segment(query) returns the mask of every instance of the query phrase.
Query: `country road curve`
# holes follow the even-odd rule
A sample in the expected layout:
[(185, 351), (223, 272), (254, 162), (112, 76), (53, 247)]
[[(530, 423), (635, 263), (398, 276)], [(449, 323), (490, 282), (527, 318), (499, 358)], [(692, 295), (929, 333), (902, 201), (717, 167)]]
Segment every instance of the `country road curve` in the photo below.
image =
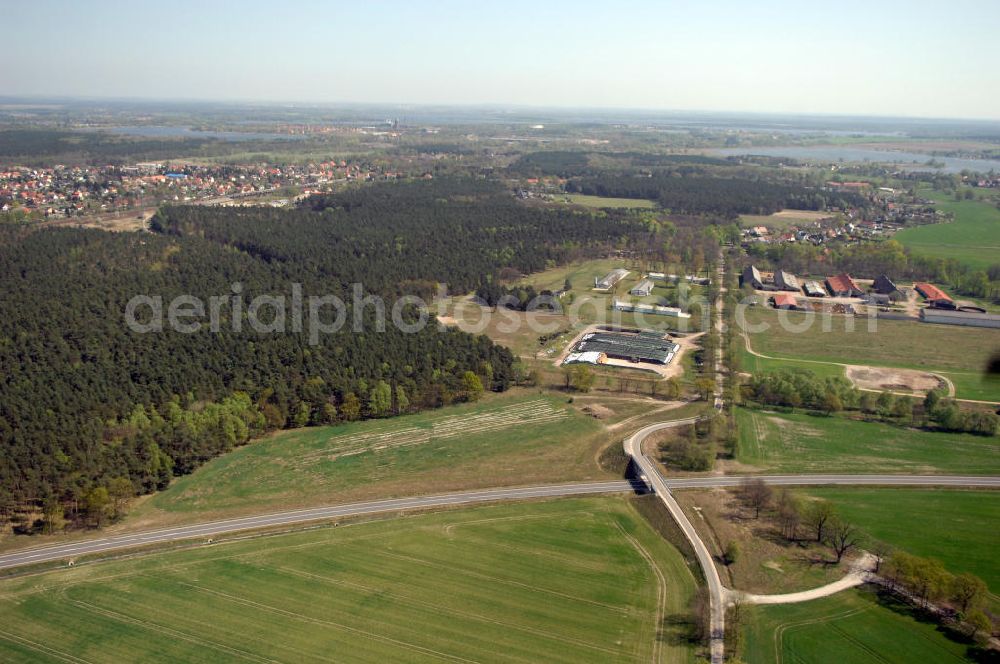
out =
[(866, 475), (833, 474), (817, 475), (743, 475), (667, 478), (662, 475), (656, 465), (643, 453), (642, 444), (649, 435), (666, 429), (693, 424), (700, 418), (687, 418), (650, 425), (634, 433), (624, 441), (625, 452), (631, 458), (643, 481), (659, 496), (693, 548), (706, 580), (710, 599), (710, 651), (713, 664), (721, 664), (724, 659), (725, 612), (732, 600), (740, 598), (750, 599), (752, 603), (788, 603), (822, 596), (861, 583), (851, 575), (826, 587), (787, 596), (749, 596), (724, 587), (710, 552), (672, 494), (672, 490), (738, 486), (752, 476), (773, 485), (794, 486), (821, 486), (825, 485), (898, 487), (903, 486), (933, 486), (1000, 489), (1000, 476), (948, 476), (872, 474)]
[(653, 462), (643, 454), (642, 443), (649, 435), (661, 430), (693, 424), (700, 418), (686, 418), (646, 426), (624, 440), (624, 451), (631, 459), (642, 478), (661, 500), (690, 543), (705, 577), (710, 603), (710, 646), (711, 660), (713, 664), (723, 664), (725, 648), (725, 615), (728, 603), (728, 591), (723, 585), (712, 556), (704, 543), (672, 494), (669, 486)]

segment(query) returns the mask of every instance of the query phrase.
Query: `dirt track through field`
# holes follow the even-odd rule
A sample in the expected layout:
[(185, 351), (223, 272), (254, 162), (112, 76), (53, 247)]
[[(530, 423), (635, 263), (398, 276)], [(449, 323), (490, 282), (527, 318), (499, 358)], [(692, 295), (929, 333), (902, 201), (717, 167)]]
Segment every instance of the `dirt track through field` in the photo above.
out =
[(336, 445), (305, 454), (298, 458), (297, 463), (309, 463), (321, 460), (330, 460), (380, 450), (418, 445), (437, 440), (446, 440), (458, 437), (490, 432), (518, 426), (548, 423), (561, 420), (569, 416), (565, 410), (553, 407), (547, 400), (539, 399), (520, 403), (477, 414), (441, 417), (430, 421), (430, 426), (414, 426), (398, 429), (334, 436), (328, 440)]
[[(845, 363), (796, 358), (783, 358), (766, 355), (754, 350), (751, 345), (749, 336), (744, 330), (743, 335), (746, 351), (751, 355), (765, 359), (803, 363), (830, 365), (843, 367), (847, 378), (859, 389), (863, 391), (876, 392), (888, 391), (894, 394), (904, 396), (912, 396), (915, 388), (911, 389), (907, 384), (898, 387), (907, 387), (907, 391), (879, 389), (866, 386), (863, 380), (855, 380), (851, 373), (858, 375), (862, 372), (868, 372), (873, 376), (883, 372), (895, 374), (899, 380), (911, 380), (923, 384), (932, 379), (938, 381), (947, 388), (947, 396), (958, 401), (992, 404), (995, 402), (956, 398), (956, 389), (953, 382), (945, 376), (937, 373), (861, 365), (850, 365)], [(918, 378), (910, 374), (919, 374)]]

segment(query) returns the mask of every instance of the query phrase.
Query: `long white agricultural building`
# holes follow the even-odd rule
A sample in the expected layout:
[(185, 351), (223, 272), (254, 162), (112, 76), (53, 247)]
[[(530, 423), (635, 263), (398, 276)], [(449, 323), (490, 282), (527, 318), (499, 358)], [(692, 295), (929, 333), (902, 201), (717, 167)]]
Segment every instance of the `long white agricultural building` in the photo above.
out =
[(614, 309), (621, 311), (636, 312), (667, 316), (684, 319), (691, 318), (691, 315), (675, 307), (667, 307), (640, 303), (636, 304), (617, 300), (614, 300), (613, 305)]
[(1000, 328), (1000, 315), (954, 310), (931, 308), (926, 308), (920, 310), (920, 317), (923, 322), (956, 325), (981, 327)]

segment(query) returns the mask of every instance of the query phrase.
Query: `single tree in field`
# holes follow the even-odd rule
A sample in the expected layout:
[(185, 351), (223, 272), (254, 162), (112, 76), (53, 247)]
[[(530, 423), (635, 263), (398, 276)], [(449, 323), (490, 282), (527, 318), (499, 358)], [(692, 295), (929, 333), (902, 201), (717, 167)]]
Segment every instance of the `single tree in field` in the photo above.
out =
[(880, 571), (884, 562), (888, 558), (891, 553), (891, 548), (887, 545), (881, 542), (877, 542), (869, 548), (875, 559), (875, 564), (874, 573), (878, 574)]
[(742, 486), (742, 493), (748, 506), (755, 510), (755, 518), (759, 518), (761, 510), (767, 507), (771, 500), (772, 494), (771, 488), (762, 480), (758, 478), (752, 478), (745, 481)]
[(843, 558), (847, 553), (860, 545), (862, 541), (862, 535), (858, 529), (850, 523), (838, 518), (833, 518), (827, 527), (827, 542), (833, 550), (836, 556), (836, 563), (840, 563)]
[(108, 491), (106, 487), (100, 486), (92, 489), (85, 495), (85, 503), (87, 514), (94, 522), (99, 527), (103, 525), (104, 521), (109, 514), (110, 504), (110, 499)]
[(950, 596), (963, 615), (971, 609), (978, 609), (988, 593), (988, 589), (984, 581), (971, 573), (964, 573), (956, 576), (952, 579)]
[(877, 396), (876, 407), (878, 415), (885, 418), (891, 414), (895, 405), (896, 399), (895, 395), (888, 391), (883, 391)]
[(801, 521), (801, 508), (795, 496), (785, 489), (782, 489), (778, 494), (776, 501), (778, 514), (778, 519), (782, 534), (787, 540), (792, 541), (797, 539), (798, 531)]
[(826, 501), (815, 501), (809, 508), (806, 515), (806, 526), (812, 530), (815, 534), (815, 541), (818, 543), (823, 541), (826, 528), (831, 520), (836, 515), (832, 504)]
[(477, 401), (481, 397), (484, 390), (482, 382), (479, 377), (471, 371), (465, 371), (462, 376), (462, 381), (463, 389), (469, 401)]
[(593, 371), (589, 367), (578, 364), (573, 366), (571, 374), (571, 386), (575, 391), (584, 393), (589, 392), (592, 388), (595, 378)]
[(724, 557), (726, 565), (731, 565), (736, 563), (740, 557), (741, 551), (739, 543), (735, 540), (731, 540), (728, 544), (724, 553)]
[(129, 499), (135, 495), (135, 490), (133, 484), (128, 478), (122, 477), (118, 477), (111, 479), (108, 483), (108, 491), (109, 497), (112, 503), (112, 513), (115, 518), (120, 517), (124, 511), (125, 506)]
[(836, 392), (829, 389), (823, 396), (821, 406), (823, 411), (829, 414), (842, 411), (843, 409), (843, 404), (840, 398)]
[(901, 420), (905, 422), (910, 420), (912, 417), (912, 405), (909, 399), (902, 397), (897, 398), (893, 408), (893, 415)]
[(353, 392), (349, 392), (344, 395), (340, 410), (342, 415), (346, 421), (354, 421), (359, 419), (361, 414), (361, 409), (360, 400)]
[(711, 378), (704, 377), (696, 380), (695, 382), (695, 386), (702, 399), (706, 401), (710, 399), (712, 394), (714, 393), (715, 383)]
[(980, 632), (988, 634), (992, 632), (993, 628), (993, 624), (989, 617), (980, 609), (975, 609), (966, 616), (965, 621), (971, 628), (970, 638), (975, 639)]

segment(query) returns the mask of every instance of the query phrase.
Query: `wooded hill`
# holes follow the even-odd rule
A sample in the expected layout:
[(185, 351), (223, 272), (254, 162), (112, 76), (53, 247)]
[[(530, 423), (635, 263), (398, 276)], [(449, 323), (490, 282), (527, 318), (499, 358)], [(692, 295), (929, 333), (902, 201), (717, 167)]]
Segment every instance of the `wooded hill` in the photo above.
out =
[[(311, 201), (299, 210), (181, 207), (164, 208), (154, 222), (156, 233), (111, 234), (93, 230), (0, 228), (0, 509), (22, 530), (60, 527), (66, 519), (94, 523), (108, 517), (125, 494), (155, 490), (182, 473), (268, 429), (387, 416), (476, 397), (479, 389), (505, 390), (516, 378), (513, 355), (488, 339), (430, 325), (412, 335), (397, 330), (390, 321), (382, 333), (373, 326), (374, 308), (366, 308), (364, 333), (321, 334), (318, 345), (310, 345), (307, 332), (257, 333), (245, 323), (235, 332), (231, 310), (226, 307), (219, 332), (135, 334), (122, 320), (127, 301), (137, 294), (160, 295), (167, 304), (175, 295), (230, 296), (237, 281), (245, 303), (260, 294), (289, 295), (292, 282), (301, 284), (305, 295), (348, 294), (351, 282), (363, 283), (366, 294), (429, 293), (437, 280), (451, 284), (453, 290), (470, 290), (505, 269), (529, 272), (578, 255), (601, 254), (646, 236), (646, 227), (626, 216), (612, 217), (526, 207), (495, 185), (467, 181), (375, 186)], [(40, 509), (46, 518), (34, 524), (22, 519)]]
[(833, 192), (791, 184), (743, 176), (719, 176), (693, 173), (688, 175), (672, 172), (648, 176), (636, 175), (607, 176), (573, 179), (566, 184), (567, 192), (610, 197), (653, 199), (664, 208), (674, 213), (693, 214), (713, 214), (733, 219), (740, 214), (768, 215), (785, 208), (812, 210), (865, 206), (867, 201), (857, 194)]

